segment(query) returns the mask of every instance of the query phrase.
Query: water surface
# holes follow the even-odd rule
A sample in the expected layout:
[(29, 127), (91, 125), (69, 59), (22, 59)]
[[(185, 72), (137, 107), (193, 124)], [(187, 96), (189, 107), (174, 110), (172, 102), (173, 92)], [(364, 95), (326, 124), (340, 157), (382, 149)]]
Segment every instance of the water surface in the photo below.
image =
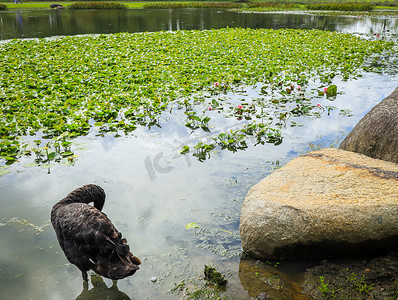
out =
[(397, 24), (397, 19), (391, 18), (377, 18), (330, 16), (318, 16), (305, 14), (269, 13), (242, 13), (225, 10), (205, 9), (165, 10), (167, 9), (156, 10), (145, 9), (141, 10), (48, 10), (26, 11), (14, 11), (0, 12), (0, 39), (42, 37), (96, 33), (137, 32), (148, 32), (164, 30), (171, 30), (214, 29), (227, 27), (258, 28), (289, 28), (316, 29), (345, 32), (368, 33), (379, 33), (385, 30), (396, 32)]
[[(332, 105), (337, 108), (329, 115), (323, 113), (321, 118), (303, 117), (295, 119), (304, 126), (283, 128), (284, 142), (278, 146), (268, 144), (255, 146), (251, 142), (246, 150), (234, 153), (226, 151), (213, 151), (209, 160), (201, 163), (193, 157), (177, 154), (181, 147), (192, 142), (193, 137), (183, 123), (183, 112), (175, 110), (162, 116), (159, 127), (153, 129), (139, 128), (130, 135), (117, 138), (112, 135), (98, 136), (94, 129), (88, 136), (75, 138), (73, 151), (79, 155), (74, 165), (69, 167), (57, 165), (30, 168), (24, 167), (33, 158), (23, 158), (6, 169), (7, 174), (0, 176), (1, 203), (0, 222), (0, 293), (4, 299), (101, 299), (99, 295), (121, 299), (175, 299), (178, 295), (169, 291), (183, 281), (200, 281), (205, 264), (213, 264), (226, 275), (229, 283), (226, 293), (234, 299), (249, 299), (257, 294), (250, 285), (250, 277), (240, 270), (245, 263), (240, 259), (241, 247), (238, 227), (241, 204), (249, 188), (286, 162), (309, 150), (310, 143), (320, 147), (338, 144), (366, 112), (394, 90), (398, 77), (393, 74), (365, 74), (363, 78), (351, 81), (335, 80), (340, 94), (334, 99), (317, 98), (322, 105)], [(72, 12), (66, 11), (8, 12), (0, 14), (1, 34), (3, 39), (19, 37), (39, 37), (55, 35), (133, 31), (217, 28), (226, 26), (319, 28), (328, 24), (324, 29), (362, 33), (382, 30), (384, 20), (308, 16), (276, 14), (240, 14), (222, 11), (197, 10), (187, 11), (157, 11), (95, 12)], [(107, 278), (103, 283), (97, 280), (94, 289), (91, 283), (89, 289), (84, 291), (80, 271), (68, 263), (58, 244), (49, 220), (52, 205), (72, 190), (87, 183), (97, 183), (108, 193), (104, 211), (129, 241), (133, 253), (142, 260), (141, 269), (132, 277), (119, 281), (116, 289)], [(232, 92), (228, 95), (232, 100), (244, 98), (248, 101), (258, 96), (258, 89), (249, 87), (245, 93)], [(233, 119), (219, 124), (220, 130), (227, 132), (239, 121)], [(280, 271), (290, 277), (289, 264), (281, 262)], [(390, 31), (396, 32), (395, 20), (387, 20)], [(339, 113), (341, 109), (349, 109), (354, 116), (348, 117)], [(196, 222), (200, 228), (186, 229), (186, 224)], [(23, 25), (17, 22), (19, 13)], [(150, 280), (156, 276), (156, 283)]]
[[(201, 275), (205, 264), (212, 263), (225, 274), (229, 274), (230, 289), (226, 291), (240, 299), (249, 299), (244, 280), (240, 282), (239, 268), (241, 248), (238, 229), (241, 203), (248, 189), (277, 167), (308, 150), (308, 143), (314, 143), (323, 146), (333, 143), (344, 137), (366, 112), (394, 89), (397, 77), (388, 78), (381, 75), (370, 75), (366, 78), (352, 82), (338, 83), (344, 93), (331, 102), (324, 97), (322, 105), (332, 104), (340, 109), (350, 109), (355, 115), (351, 117), (342, 116), (337, 109), (329, 116), (324, 115), (320, 118), (299, 118), (304, 127), (289, 127), (284, 129), (285, 140), (280, 146), (267, 145), (249, 146), (248, 150), (235, 153), (225, 151), (213, 152), (210, 159), (202, 163), (192, 157), (179, 155), (176, 149), (190, 140), (189, 131), (180, 122), (176, 111), (174, 121), (161, 120), (160, 127), (154, 132), (140, 127), (132, 136), (116, 138), (111, 135), (98, 137), (94, 134), (76, 139), (74, 150), (79, 156), (74, 166), (67, 167), (58, 165), (48, 168), (26, 168), (22, 165), (30, 160), (24, 158), (9, 168), (10, 173), (0, 177), (1, 201), (2, 205), (0, 235), (2, 243), (0, 254), (0, 293), (7, 299), (37, 299), (75, 299), (82, 291), (81, 274), (75, 266), (68, 264), (57, 243), (55, 235), (49, 221), (49, 216), (52, 205), (75, 188), (88, 183), (96, 183), (104, 188), (108, 197), (104, 210), (130, 243), (133, 252), (143, 260), (142, 268), (132, 277), (119, 281), (118, 288), (132, 299), (175, 299), (177, 295), (168, 293), (174, 284)], [(184, 226), (195, 221), (201, 228), (188, 230)], [(157, 282), (150, 281), (155, 275)], [(110, 288), (112, 282), (105, 280)], [(119, 291), (112, 288), (111, 293)]]

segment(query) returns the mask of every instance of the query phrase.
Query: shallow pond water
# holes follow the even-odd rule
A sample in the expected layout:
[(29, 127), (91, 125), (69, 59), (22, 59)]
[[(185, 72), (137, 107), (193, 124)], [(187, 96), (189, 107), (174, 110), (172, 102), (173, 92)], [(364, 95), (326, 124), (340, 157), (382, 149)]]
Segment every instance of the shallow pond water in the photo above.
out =
[[(241, 248), (238, 228), (241, 204), (248, 189), (276, 168), (307, 150), (310, 143), (320, 147), (338, 143), (369, 109), (379, 102), (395, 88), (397, 77), (370, 74), (364, 78), (350, 82), (337, 82), (343, 93), (332, 101), (325, 98), (319, 99), (320, 103), (337, 107), (329, 116), (323, 114), (321, 118), (298, 118), (304, 126), (283, 128), (284, 141), (280, 146), (266, 145), (250, 146), (244, 151), (234, 153), (225, 151), (211, 153), (211, 158), (202, 163), (192, 157), (179, 155), (177, 149), (190, 141), (189, 131), (179, 121), (178, 112), (163, 118), (157, 130), (138, 129), (132, 136), (116, 138), (111, 135), (99, 137), (94, 133), (76, 139), (75, 151), (79, 156), (74, 165), (67, 167), (58, 165), (29, 168), (23, 166), (29, 159), (24, 159), (8, 168), (9, 173), (0, 177), (1, 201), (2, 205), (0, 235), (2, 242), (0, 257), (0, 293), (7, 299), (42, 299), (75, 299), (83, 291), (80, 271), (75, 266), (68, 264), (58, 245), (49, 220), (50, 211), (53, 204), (75, 188), (90, 182), (101, 185), (108, 195), (104, 210), (130, 243), (133, 253), (140, 257), (143, 262), (140, 270), (133, 276), (118, 282), (118, 289), (112, 288), (107, 292), (113, 295), (121, 291), (132, 299), (175, 299), (178, 295), (170, 292), (174, 285), (190, 279), (199, 280), (205, 264), (213, 264), (226, 275), (230, 283), (226, 292), (236, 299), (248, 299), (256, 293), (247, 281), (245, 262), (240, 262)], [(303, 270), (295, 265), (281, 262), (278, 270), (286, 277)], [(354, 114), (350, 117), (339, 114), (339, 109), (349, 109)], [(200, 228), (186, 229), (185, 225), (196, 222)], [(95, 291), (85, 293), (78, 299), (88, 299)], [(248, 98), (256, 94), (248, 89)], [(105, 278), (105, 283), (111, 288), (111, 282)], [(156, 276), (156, 283), (150, 280)], [(98, 285), (97, 290), (105, 287)]]
[[(109, 134), (99, 137), (93, 129), (88, 136), (75, 138), (73, 145), (75, 154), (79, 155), (72, 166), (53, 165), (27, 168), (32, 158), (24, 158), (8, 167), (1, 165), (0, 185), (2, 209), (0, 215), (0, 295), (5, 299), (176, 299), (179, 293), (170, 291), (183, 281), (200, 287), (205, 264), (212, 264), (227, 277), (229, 284), (225, 293), (233, 299), (249, 299), (258, 295), (262, 287), (252, 283), (254, 261), (241, 260), (241, 247), (239, 233), (240, 207), (248, 189), (274, 170), (299, 155), (307, 152), (311, 143), (313, 148), (337, 145), (361, 118), (368, 111), (394, 90), (398, 77), (394, 74), (367, 74), (358, 80), (346, 81), (334, 80), (339, 92), (336, 98), (321, 97), (315, 100), (324, 106), (336, 106), (329, 116), (325, 111), (320, 117), (301, 117), (294, 120), (303, 126), (283, 128), (284, 142), (277, 146), (270, 144), (253, 146), (252, 141), (244, 152), (212, 151), (210, 159), (200, 162), (192, 156), (178, 154), (180, 147), (194, 142), (194, 138), (182, 122), (184, 113), (175, 110), (162, 116), (159, 126), (150, 130), (141, 127), (128, 136), (116, 137)], [(133, 276), (118, 282), (114, 288), (110, 280), (104, 279), (106, 286), (97, 279), (89, 286), (89, 290), (84, 290), (80, 273), (76, 267), (68, 263), (58, 244), (49, 220), (52, 205), (75, 188), (88, 183), (97, 183), (108, 193), (104, 211), (129, 242), (133, 253), (142, 260), (141, 269)], [(297, 283), (307, 264), (280, 262), (279, 267), (266, 266), (260, 270), (277, 273), (284, 283), (286, 293), (279, 297), (299, 297), (300, 289)], [(383, 22), (364, 20), (350, 24), (352, 32), (365, 33), (359, 22), (367, 23), (366, 33), (382, 29)], [(233, 100), (244, 97), (248, 102), (259, 96), (258, 88), (247, 87), (244, 93), (231, 92), (225, 96)], [(220, 126), (226, 133), (240, 121), (232, 119), (225, 122), (220, 118)], [(87, 32), (55, 31), (44, 35), (74, 34)], [(263, 20), (260, 14), (240, 15), (235, 16)], [(15, 18), (15, 12), (0, 15), (3, 25), (5, 16)], [(9, 32), (2, 27), (2, 38), (7, 39)], [(198, 228), (187, 229), (186, 224), (196, 223)], [(336, 30), (339, 25), (349, 31), (342, 22), (329, 30)], [(182, 14), (186, 13), (162, 11), (161, 14)], [(270, 283), (278, 293), (279, 283)], [(389, 23), (390, 31), (395, 33), (397, 28)], [(351, 116), (340, 114), (342, 110), (351, 112)], [(36, 12), (29, 17), (34, 18)]]

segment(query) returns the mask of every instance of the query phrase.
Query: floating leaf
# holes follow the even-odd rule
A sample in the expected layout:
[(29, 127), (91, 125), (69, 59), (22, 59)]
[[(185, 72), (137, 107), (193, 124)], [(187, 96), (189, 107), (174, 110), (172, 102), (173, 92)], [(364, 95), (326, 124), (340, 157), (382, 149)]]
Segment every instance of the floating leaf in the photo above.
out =
[(26, 168), (30, 168), (39, 166), (39, 164), (35, 162), (31, 162), (33, 163), (29, 163), (22, 165)]
[(70, 156), (74, 154), (72, 151), (64, 151), (66, 152), (62, 152), (61, 155), (64, 157)]
[(193, 222), (194, 223), (190, 223), (185, 226), (186, 229), (199, 228), (200, 228), (197, 223)]
[(53, 163), (46, 164), (48, 163), (44, 164), (43, 164), (39, 166), (43, 169), (48, 169), (53, 167), (56, 165)]
[(50, 152), (48, 155), (48, 159), (51, 160), (52, 160), (56, 157), (57, 153), (55, 152)]
[(327, 89), (326, 93), (327, 97), (336, 96), (337, 94), (337, 86), (335, 85), (330, 85)]
[(292, 121), (290, 126), (293, 127), (300, 127), (304, 126), (304, 124), (295, 122)]
[(353, 116), (352, 111), (353, 110), (347, 109), (341, 109), (339, 113), (339, 115), (341, 115), (349, 117)]
[[(149, 34), (121, 33), (97, 36), (85, 35), (55, 39), (15, 40), (0, 44), (0, 53), (18, 53), (18, 55), (0, 55), (1, 100), (0, 107), (2, 118), (0, 125), (0, 157), (18, 157), (33, 151), (33, 159), (44, 160), (47, 154), (40, 147), (43, 143), (38, 139), (34, 147), (42, 150), (27, 149), (19, 144), (18, 137), (43, 133), (43, 137), (59, 141), (59, 145), (49, 145), (48, 152), (63, 152), (62, 156), (71, 156), (71, 142), (68, 138), (86, 135), (94, 124), (102, 132), (114, 132), (119, 135), (130, 132), (140, 126), (150, 128), (158, 125), (161, 114), (178, 103), (187, 110), (185, 124), (192, 130), (202, 129), (209, 134), (209, 116), (197, 113), (210, 105), (223, 117), (250, 120), (251, 124), (269, 121), (269, 128), (260, 128), (257, 124), (248, 130), (238, 129), (222, 140), (213, 135), (214, 143), (198, 148), (197, 157), (208, 157), (210, 147), (217, 147), (234, 151), (245, 148), (244, 141), (238, 135), (253, 136), (256, 144), (273, 143), (277, 146), (282, 140), (281, 135), (269, 134), (270, 129), (279, 130), (292, 114), (301, 115), (311, 115), (311, 107), (303, 102), (296, 102), (300, 107), (296, 110), (291, 106), (302, 94), (298, 89), (305, 91), (309, 81), (313, 79), (329, 85), (336, 76), (348, 79), (364, 70), (371, 71), (382, 69), (384, 56), (396, 51), (394, 43), (382, 40), (368, 40), (349, 34), (316, 30), (222, 28), (215, 30), (197, 31), (156, 32)], [(233, 88), (256, 85), (261, 82), (262, 97), (252, 107), (248, 100), (237, 113), (236, 106), (223, 96)], [(328, 97), (336, 94), (330, 84)], [(373, 55), (375, 62), (370, 64), (365, 61)], [(240, 93), (247, 98), (244, 90)], [(216, 81), (221, 83), (214, 87)]]
[(0, 176), (4, 175), (12, 171), (5, 169), (0, 169)]
[(188, 147), (190, 146), (183, 146), (181, 151), (180, 152), (181, 154), (185, 154), (188, 153), (190, 148)]

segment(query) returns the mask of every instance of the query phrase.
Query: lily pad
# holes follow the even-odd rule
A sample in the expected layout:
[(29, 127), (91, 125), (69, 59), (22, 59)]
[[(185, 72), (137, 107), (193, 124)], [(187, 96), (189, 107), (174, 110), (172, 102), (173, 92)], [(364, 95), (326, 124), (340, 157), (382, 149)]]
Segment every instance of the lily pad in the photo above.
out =
[(337, 94), (337, 86), (335, 85), (330, 85), (327, 89), (326, 93), (327, 97), (329, 97), (336, 96)]
[(4, 169), (0, 169), (0, 176), (4, 175), (11, 172), (10, 170)]
[(197, 223), (193, 222), (194, 223), (190, 223), (185, 226), (186, 229), (199, 228), (200, 228)]
[(63, 157), (67, 157), (72, 155), (75, 154), (71, 151), (64, 151), (66, 152), (62, 152), (61, 154)]
[(43, 169), (46, 169), (54, 167), (56, 165), (53, 163), (49, 163), (51, 164), (43, 164), (39, 166)]
[(22, 165), (26, 168), (31, 168), (39, 166), (39, 164), (35, 162), (31, 162), (33, 163), (29, 163)]
[[(380, 63), (385, 55), (396, 52), (394, 43), (380, 39), (368, 40), (349, 34), (316, 30), (223, 28), (203, 31), (199, 30), (168, 32), (156, 32), (149, 34), (122, 33), (96, 36), (87, 35), (52, 39), (14, 40), (0, 44), (0, 53), (18, 53), (18, 55), (4, 55), (0, 57), (1, 98), (0, 105), (0, 130), (2, 138), (0, 142), (0, 156), (12, 163), (16, 157), (31, 153), (39, 160), (56, 159), (55, 152), (65, 157), (73, 155), (71, 138), (88, 134), (93, 127), (101, 133), (112, 132), (118, 135), (128, 134), (140, 126), (148, 128), (159, 127), (159, 120), (162, 114), (175, 104), (186, 109), (186, 123), (188, 128), (199, 131), (202, 136), (218, 132), (212, 123), (216, 113), (224, 117), (247, 121), (257, 129), (250, 130), (237, 130), (227, 139), (220, 140), (192, 154), (201, 158), (208, 157), (209, 148), (234, 151), (246, 148), (243, 137), (253, 135), (260, 140), (256, 144), (270, 143), (279, 144), (283, 141), (280, 130), (286, 123), (290, 115), (311, 115), (311, 107), (304, 103), (297, 103), (298, 108), (282, 109), (297, 100), (301, 100), (300, 91), (304, 91), (311, 78), (328, 85), (337, 75), (348, 80), (363, 70), (371, 71), (381, 67), (365, 62), (374, 55)], [(223, 95), (236, 88), (258, 84), (263, 87), (264, 96), (273, 98), (252, 105), (244, 101), (233, 109)], [(39, 140), (34, 149), (26, 149), (20, 144), (17, 138), (39, 132), (52, 141), (45, 148)], [(268, 129), (258, 128), (257, 122), (273, 119)], [(337, 90), (330, 84), (326, 96), (335, 96)], [(192, 108), (193, 104), (202, 106), (203, 113)], [(210, 137), (217, 139), (218, 133)]]
[(339, 115), (341, 115), (349, 117), (353, 116), (352, 110), (348, 109), (341, 109), (339, 113)]

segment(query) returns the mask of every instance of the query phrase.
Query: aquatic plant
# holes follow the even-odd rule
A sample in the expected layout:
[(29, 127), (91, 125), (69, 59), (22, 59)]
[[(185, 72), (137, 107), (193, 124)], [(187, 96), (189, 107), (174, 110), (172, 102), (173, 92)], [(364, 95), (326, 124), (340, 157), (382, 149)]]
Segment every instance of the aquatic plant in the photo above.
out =
[[(306, 88), (310, 80), (318, 79), (324, 87), (330, 88), (333, 78), (337, 76), (348, 79), (358, 74), (365, 68), (369, 71), (383, 69), (382, 53), (394, 50), (394, 44), (380, 39), (367, 40), (348, 34), (315, 30), (282, 30), (227, 28), (218, 30), (198, 31), (160, 32), (142, 34), (119, 33), (107, 35), (64, 37), (53, 39), (13, 40), (0, 45), (0, 87), (0, 156), (11, 163), (15, 161), (22, 155), (34, 153), (43, 160), (53, 159), (74, 153), (56, 146), (72, 142), (74, 137), (87, 134), (92, 130), (101, 133), (128, 134), (140, 126), (150, 127), (159, 126), (159, 118), (164, 111), (180, 111), (186, 120), (184, 124), (192, 131), (201, 131), (209, 135), (209, 141), (189, 147), (183, 147), (184, 153), (194, 150), (200, 158), (207, 155), (215, 147), (235, 151), (247, 147), (247, 138), (253, 139), (254, 144), (272, 143), (278, 145), (282, 140), (281, 128), (289, 124), (289, 118), (296, 116), (320, 117), (321, 112), (311, 99), (319, 97), (316, 93), (307, 93)], [(229, 102), (227, 94), (247, 85), (258, 85), (263, 97), (249, 101), (242, 99), (239, 104)], [(45, 150), (33, 151), (24, 137), (50, 140), (48, 158)], [(237, 128), (222, 129), (212, 120), (217, 116), (236, 119)], [(377, 60), (377, 64), (365, 63), (371, 56)], [(67, 134), (67, 140), (55, 140)]]
[(221, 293), (223, 292), (208, 285), (206, 281), (205, 285), (203, 282), (198, 282), (198, 280), (194, 280), (190, 279), (191, 280), (184, 280), (177, 284), (175, 283), (173, 288), (169, 291), (172, 293), (176, 293), (180, 295), (183, 299), (190, 300), (229, 300), (232, 298)]
[(247, 8), (245, 8), (245, 10), (249, 10), (268, 11), (274, 11), (293, 10), (297, 10), (302, 8), (301, 5), (294, 3), (285, 3), (265, 2), (252, 2), (247, 4)]
[(370, 11), (374, 9), (374, 5), (370, 3), (323, 3), (319, 4), (307, 4), (306, 7), (309, 10), (325, 10), (344, 11)]
[(7, 10), (7, 6), (4, 4), (0, 4), (0, 11), (4, 11)]
[(222, 274), (218, 271), (217, 271), (215, 267), (205, 265), (204, 273), (205, 277), (206, 280), (219, 287), (226, 286), (227, 282), (228, 282)]
[(237, 3), (214, 3), (192, 2), (183, 2), (185, 3), (177, 2), (167, 2), (163, 3), (152, 3), (144, 4), (143, 8), (148, 9), (172, 9), (193, 8), (219, 8), (217, 9), (226, 8), (241, 8), (243, 4)]
[(77, 2), (71, 4), (66, 7), (69, 9), (127, 9), (128, 7), (127, 5), (116, 2)]

